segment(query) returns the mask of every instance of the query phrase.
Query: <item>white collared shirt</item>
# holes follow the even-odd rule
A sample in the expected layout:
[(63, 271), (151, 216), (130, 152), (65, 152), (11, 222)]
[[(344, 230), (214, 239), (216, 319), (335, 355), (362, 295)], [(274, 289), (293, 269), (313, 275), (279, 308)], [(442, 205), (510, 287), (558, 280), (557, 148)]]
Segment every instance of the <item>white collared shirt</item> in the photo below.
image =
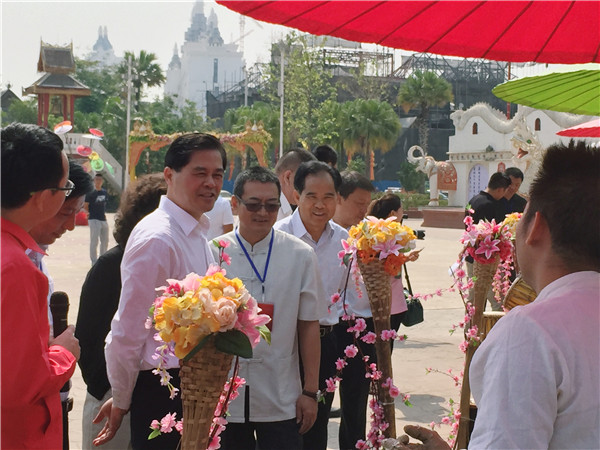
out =
[(283, 192), (281, 192), (280, 197), (280, 204), (281, 204), (280, 208), (278, 212), (277, 221), (278, 221), (290, 216), (293, 212), (293, 211), (290, 204), (285, 196)]
[[(337, 307), (328, 308), (331, 302), (331, 296), (336, 293), (342, 287), (346, 277), (347, 271), (337, 254), (343, 249), (341, 241), (347, 239), (348, 232), (330, 219), (318, 242), (314, 241), (306, 229), (300, 217), (299, 210), (296, 210), (291, 216), (275, 223), (274, 228), (287, 232), (299, 238), (308, 244), (314, 249), (317, 256), (319, 267), (319, 272), (325, 292), (324, 298), (321, 305), (320, 325), (332, 325), (337, 324), (342, 313), (342, 301), (340, 300)], [(346, 302), (348, 314), (353, 314), (358, 317), (368, 318), (372, 316), (366, 291), (361, 282), (361, 289), (362, 297), (359, 296), (351, 275), (346, 290)]]
[[(139, 371), (153, 369), (157, 363), (152, 357), (157, 346), (162, 343), (153, 340), (157, 330), (145, 328), (145, 322), (157, 293), (156, 288), (167, 285), (167, 279), (183, 279), (188, 273), (193, 272), (203, 275), (214, 260), (206, 238), (209, 222), (204, 215), (198, 221), (166, 197), (162, 195), (159, 207), (136, 225), (128, 240), (121, 266), (122, 289), (118, 309), (111, 324), (111, 330), (107, 337), (105, 350), (108, 377), (112, 388), (114, 406), (128, 410)], [(179, 360), (173, 356), (168, 359), (167, 368), (179, 367)]]
[[(239, 374), (247, 383), (238, 390), (239, 396), (230, 404), (228, 422), (243, 423), (245, 418), (245, 390), (249, 388), (248, 416), (250, 421), (269, 422), (288, 420), (296, 417), (296, 402), (302, 391), (299, 369), (297, 326), (298, 320), (309, 321), (319, 320), (318, 305), (322, 290), (317, 272), (317, 264), (315, 252), (302, 241), (282, 231), (273, 230), (273, 244), (264, 284), (260, 281), (233, 231), (220, 237), (231, 244), (225, 251), (231, 256), (231, 266), (224, 265), (228, 276), (240, 278), (257, 303), (270, 305), (272, 309), (271, 338), (270, 346), (262, 339), (254, 349), (252, 359), (239, 358)], [(271, 231), (265, 238), (252, 246), (238, 233), (240, 239), (260, 276), (264, 277), (269, 251)], [(213, 253), (218, 256), (218, 250), (213, 246)]]
[(591, 270), (563, 276), (544, 287), (534, 302), (513, 309), (495, 325), (475, 354), (470, 367), (471, 392), (479, 408), (469, 447), (492, 449), (526, 448), (530, 449), (599, 448), (600, 440), (600, 331), (599, 324), (600, 274)]

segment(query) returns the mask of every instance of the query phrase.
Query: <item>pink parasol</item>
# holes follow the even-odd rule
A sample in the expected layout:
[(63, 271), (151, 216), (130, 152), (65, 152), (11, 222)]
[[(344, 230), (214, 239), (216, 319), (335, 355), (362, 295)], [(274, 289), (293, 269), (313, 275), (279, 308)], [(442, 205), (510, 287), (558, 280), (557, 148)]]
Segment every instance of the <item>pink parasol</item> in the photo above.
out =
[(318, 35), (335, 36), (353, 41), (373, 43), (406, 50), (457, 56), (517, 62), (573, 63), (600, 62), (600, 2), (596, 1), (401, 1), (236, 1), (216, 0), (220, 4), (249, 17), (271, 23), (280, 24)]
[(89, 132), (93, 135), (101, 138), (102, 137), (104, 136), (104, 133), (98, 129), (94, 128), (89, 128)]
[(91, 147), (82, 145), (79, 145), (76, 150), (78, 154), (82, 156), (87, 157), (91, 155), (92, 151)]
[(594, 119), (594, 120), (578, 125), (562, 130), (556, 133), (557, 135), (562, 136), (569, 137), (596, 138), (600, 138), (600, 119)]

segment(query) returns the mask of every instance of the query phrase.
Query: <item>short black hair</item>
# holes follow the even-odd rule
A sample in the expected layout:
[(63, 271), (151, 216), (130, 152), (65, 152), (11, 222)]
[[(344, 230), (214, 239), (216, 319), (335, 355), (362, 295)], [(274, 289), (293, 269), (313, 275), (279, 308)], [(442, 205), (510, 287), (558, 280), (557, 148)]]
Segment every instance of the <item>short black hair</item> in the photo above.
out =
[(260, 166), (254, 166), (241, 172), (236, 178), (234, 184), (233, 193), (236, 197), (241, 198), (243, 197), (245, 184), (250, 181), (257, 181), (261, 183), (272, 183), (276, 185), (278, 193), (278, 197), (281, 193), (281, 186), (278, 178), (272, 171)]
[(219, 139), (212, 135), (205, 133), (194, 132), (185, 134), (174, 140), (167, 151), (165, 157), (164, 166), (169, 167), (175, 171), (178, 172), (189, 163), (191, 156), (195, 151), (216, 150), (220, 152), (223, 164), (224, 171), (227, 166), (227, 157), (225, 149)]
[(326, 144), (317, 146), (313, 151), (313, 154), (317, 160), (327, 163), (331, 164), (332, 166), (336, 166), (338, 158), (337, 153), (333, 147)]
[(96, 173), (95, 176), (97, 178), (103, 178), (103, 175), (100, 173)]
[(528, 204), (522, 219), (525, 224), (532, 220), (536, 212), (540, 212), (548, 224), (551, 238), (553, 251), (562, 259), (564, 264), (572, 268), (600, 271), (600, 150), (588, 146), (582, 141), (575, 143), (571, 140), (568, 145), (558, 144), (548, 148), (539, 170), (530, 187)]
[(310, 175), (316, 175), (320, 173), (325, 172), (329, 174), (333, 180), (335, 191), (338, 192), (342, 181), (339, 172), (324, 162), (318, 161), (310, 161), (301, 164), (297, 170), (294, 179), (294, 187), (297, 192), (301, 194), (305, 187), (305, 180)]
[(519, 168), (515, 167), (510, 167), (505, 170), (504, 174), (510, 177), (517, 178), (518, 178), (522, 180), (524, 179), (524, 175), (522, 171)]
[(70, 198), (74, 198), (86, 195), (94, 191), (94, 187), (92, 179), (90, 175), (86, 173), (82, 166), (75, 161), (70, 159), (69, 164), (69, 178), (74, 184), (74, 188), (70, 195)]
[(368, 178), (360, 173), (355, 171), (346, 170), (341, 173), (341, 178), (342, 182), (339, 190), (339, 194), (345, 199), (357, 189), (362, 189), (366, 191), (371, 192), (375, 191), (375, 188)]
[(304, 162), (312, 161), (316, 161), (315, 156), (310, 152), (302, 148), (293, 148), (284, 153), (284, 154), (279, 160), (274, 168), (275, 174), (279, 176), (282, 173), (287, 170), (296, 171), (299, 165)]
[(500, 188), (507, 188), (510, 186), (511, 182), (510, 178), (503, 172), (495, 172), (490, 178), (488, 182), (487, 188), (492, 190)]
[(62, 154), (63, 142), (56, 134), (40, 126), (30, 124), (12, 123), (1, 130), (1, 208), (14, 209), (25, 205), (30, 198), (32, 193), (46, 189), (57, 187), (64, 174)]

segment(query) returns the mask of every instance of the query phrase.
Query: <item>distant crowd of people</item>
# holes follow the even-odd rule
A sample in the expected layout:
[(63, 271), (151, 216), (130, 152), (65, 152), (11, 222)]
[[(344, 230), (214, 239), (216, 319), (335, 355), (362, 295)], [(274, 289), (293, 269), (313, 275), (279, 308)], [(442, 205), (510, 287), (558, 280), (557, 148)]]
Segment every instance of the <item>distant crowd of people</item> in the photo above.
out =
[[(68, 383), (78, 360), (87, 388), (83, 420), (83, 448), (177, 449), (181, 436), (174, 432), (149, 440), (150, 423), (171, 411), (182, 417), (181, 397), (172, 398), (155, 373), (155, 332), (144, 327), (149, 308), (167, 279), (183, 279), (189, 272), (204, 273), (219, 256), (211, 238), (226, 240), (231, 260), (227, 275), (240, 278), (271, 320), (272, 343), (259, 342), (251, 359), (240, 359), (239, 375), (247, 380), (230, 406), (227, 429), (221, 435), (221, 449), (326, 449), (333, 392), (327, 392), (326, 380), (336, 374), (336, 361), (352, 341), (343, 313), (365, 320), (366, 331), (375, 331), (365, 287), (347, 289), (345, 303), (330, 307), (330, 296), (339, 290), (348, 273), (337, 257), (349, 228), (370, 215), (402, 221), (403, 211), (399, 197), (391, 194), (372, 200), (374, 185), (358, 172), (336, 170), (337, 154), (331, 146), (320, 146), (312, 152), (296, 147), (280, 157), (274, 170), (254, 166), (237, 175), (230, 203), (220, 197), (228, 157), (221, 142), (211, 134), (191, 133), (180, 136), (167, 149), (163, 173), (142, 176), (124, 191), (115, 219), (114, 234), (117, 246), (107, 251), (106, 196), (101, 177), (92, 178), (66, 156), (61, 139), (49, 130), (32, 125), (12, 124), (2, 129), (1, 315), (2, 363), (0, 445), (4, 448), (68, 448)], [(517, 192), (524, 176), (516, 167), (491, 176), (488, 187), (470, 201), (475, 221), (493, 218), (500, 222), (508, 212), (525, 212), (518, 226), (516, 248), (522, 275), (539, 296), (531, 305), (512, 310), (493, 330), (476, 353), (470, 370), (472, 390), (479, 410), (471, 442), (472, 448), (596, 448), (600, 441), (599, 316), (600, 280), (600, 217), (599, 152), (582, 144), (549, 147), (526, 201)], [(82, 287), (77, 322), (58, 335), (51, 334), (50, 294), (55, 290), (43, 262), (44, 250), (75, 224), (75, 216), (85, 204), (89, 213), (92, 266)], [(362, 359), (350, 359), (339, 384), (340, 407), (339, 449), (352, 449), (365, 438), (370, 385)], [(404, 431), (423, 443), (409, 443), (408, 435), (402, 438), (402, 447), (431, 449), (448, 448), (435, 431), (409, 425)], [(392, 279), (392, 324), (397, 331), (407, 308), (401, 279)], [(173, 385), (179, 387), (179, 360), (173, 355), (165, 362)], [(374, 346), (361, 342), (361, 352), (376, 362)], [(419, 252), (410, 252), (409, 261), (417, 260)]]

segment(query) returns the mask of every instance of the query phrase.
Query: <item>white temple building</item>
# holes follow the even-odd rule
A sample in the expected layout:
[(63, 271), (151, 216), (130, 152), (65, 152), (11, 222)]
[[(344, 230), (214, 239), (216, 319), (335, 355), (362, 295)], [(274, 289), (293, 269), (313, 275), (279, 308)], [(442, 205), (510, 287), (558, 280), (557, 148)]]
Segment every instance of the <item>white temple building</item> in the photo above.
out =
[(95, 61), (100, 63), (99, 65), (103, 67), (120, 64), (122, 58), (116, 56), (113, 48), (108, 38), (107, 27), (100, 26), (98, 29), (98, 38), (93, 47), (93, 49), (87, 59), (90, 61)]
[(490, 176), (495, 172), (504, 170), (509, 167), (519, 167), (524, 173), (524, 181), (519, 192), (526, 194), (540, 162), (545, 148), (559, 142), (568, 143), (569, 139), (555, 134), (559, 131), (592, 120), (593, 117), (536, 109), (520, 105), (516, 115), (510, 120), (501, 112), (484, 103), (479, 103), (464, 111), (460, 110), (450, 114), (455, 127), (455, 135), (449, 138), (448, 162), (452, 164), (456, 170), (457, 184), (455, 191), (449, 191), (449, 206), (465, 206), (470, 198), (486, 187)]
[(179, 52), (175, 43), (173, 56), (167, 71), (164, 91), (166, 95), (174, 96), (177, 104), (182, 107), (187, 99), (194, 102), (199, 110), (206, 115), (206, 93), (209, 92), (215, 95), (228, 89), (244, 79), (244, 68), (245, 64), (242, 52), (238, 51), (237, 44), (224, 44), (218, 26), (218, 18), (213, 9), (207, 19), (205, 15), (202, 1), (197, 1), (194, 5), (191, 17), (191, 24), (185, 34), (185, 40)]

